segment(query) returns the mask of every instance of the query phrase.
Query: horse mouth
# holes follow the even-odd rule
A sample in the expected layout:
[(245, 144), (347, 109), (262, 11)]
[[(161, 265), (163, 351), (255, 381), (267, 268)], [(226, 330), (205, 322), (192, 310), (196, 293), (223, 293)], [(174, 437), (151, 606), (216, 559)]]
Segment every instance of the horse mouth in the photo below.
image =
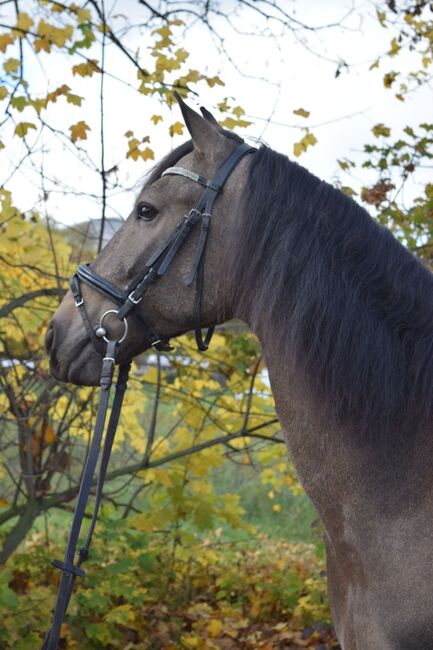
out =
[[(50, 371), (54, 378), (59, 381), (80, 386), (95, 386), (99, 384), (100, 375), (102, 360), (101, 356), (95, 351), (90, 341), (86, 340), (66, 355), (60, 356), (58, 350), (53, 346), (49, 351)], [(47, 352), (50, 344), (52, 335), (49, 334), (50, 330), (48, 330), (46, 337)]]

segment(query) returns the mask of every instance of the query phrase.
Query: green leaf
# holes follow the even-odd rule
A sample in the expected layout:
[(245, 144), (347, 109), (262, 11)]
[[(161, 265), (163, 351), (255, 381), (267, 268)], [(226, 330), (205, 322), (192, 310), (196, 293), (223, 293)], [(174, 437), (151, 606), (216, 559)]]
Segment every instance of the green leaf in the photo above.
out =
[(385, 126), (383, 123), (379, 123), (372, 128), (372, 132), (375, 137), (379, 137), (381, 136), (385, 137), (389, 137), (391, 133), (391, 129), (390, 128)]
[(11, 99), (11, 106), (16, 109), (21, 113), (28, 104), (28, 101), (26, 97), (22, 96), (16, 96)]

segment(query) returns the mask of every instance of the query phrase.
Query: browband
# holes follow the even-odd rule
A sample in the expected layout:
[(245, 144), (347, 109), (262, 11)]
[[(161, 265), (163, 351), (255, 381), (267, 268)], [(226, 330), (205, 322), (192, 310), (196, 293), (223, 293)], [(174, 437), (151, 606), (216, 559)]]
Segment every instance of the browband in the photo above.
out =
[(177, 166), (173, 166), (166, 169), (161, 175), (161, 177), (167, 175), (180, 175), (185, 177), (198, 183), (207, 188), (209, 188), (216, 192), (220, 192), (221, 186), (217, 185), (210, 180), (203, 176), (182, 167)]

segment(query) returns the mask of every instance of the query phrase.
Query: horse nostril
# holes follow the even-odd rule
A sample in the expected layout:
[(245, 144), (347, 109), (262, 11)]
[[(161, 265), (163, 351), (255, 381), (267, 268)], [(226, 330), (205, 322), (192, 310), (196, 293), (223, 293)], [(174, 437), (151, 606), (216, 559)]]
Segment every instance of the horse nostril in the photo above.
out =
[(50, 354), (52, 347), (52, 346), (54, 339), (54, 329), (52, 325), (51, 324), (47, 331), (45, 337), (45, 348), (48, 354)]

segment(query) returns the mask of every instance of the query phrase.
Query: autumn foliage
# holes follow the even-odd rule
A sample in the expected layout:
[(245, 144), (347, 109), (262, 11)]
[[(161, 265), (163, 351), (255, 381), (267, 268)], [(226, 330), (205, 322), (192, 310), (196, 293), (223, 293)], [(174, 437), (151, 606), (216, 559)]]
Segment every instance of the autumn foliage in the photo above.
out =
[[(244, 108), (224, 90), (224, 80), (217, 71), (191, 66), (183, 35), (190, 19), (188, 9), (170, 13), (165, 2), (159, 12), (137, 2), (138, 22), (147, 40), (142, 53), (130, 47), (128, 25), (118, 26), (123, 17), (105, 15), (104, 2), (66, 3), (42, 0), (29, 4), (18, 0), (1, 5), (0, 48), (2, 55), (0, 150), (5, 172), (0, 187), (0, 509), (0, 647), (24, 650), (37, 648), (48, 627), (58, 576), (47, 560), (61, 557), (91, 432), (96, 405), (96, 390), (59, 384), (50, 375), (43, 344), (44, 332), (76, 265), (103, 244), (106, 219), (116, 213), (110, 202), (121, 188), (130, 190), (130, 176), (142, 177), (141, 165), (155, 159), (155, 134), (163, 133), (168, 143), (179, 143), (185, 127), (172, 113), (173, 89), (186, 97), (211, 87), (219, 120), (226, 129), (242, 129), (252, 123)], [(190, 337), (180, 339), (172, 356), (151, 353), (135, 362), (110, 466), (101, 516), (85, 579), (74, 596), (69, 619), (62, 629), (62, 644), (67, 649), (127, 648), (131, 649), (338, 648), (330, 626), (320, 526), (316, 521), (309, 541), (282, 540), (275, 522), (284, 516), (284, 506), (306, 499), (286, 451), (258, 343), (241, 323), (232, 323), (218, 330), (211, 348), (204, 356), (196, 352)], [(373, 209), (374, 215), (429, 264), (432, 258), (433, 183), (420, 181), (408, 206), (403, 199), (403, 188), (432, 162), (433, 124), (412, 124), (396, 135), (385, 121), (375, 125), (360, 157), (340, 159), (341, 176), (335, 184)], [(426, 2), (385, 3), (378, 5), (377, 21), (390, 35), (389, 51), (371, 67), (382, 66), (384, 86), (401, 102), (431, 78), (433, 24)], [(49, 154), (54, 142), (62, 148), (65, 162), (79, 160), (84, 178), (93, 178), (101, 225), (94, 242), (53, 220), (56, 193), (77, 199), (87, 190), (78, 183), (72, 190), (50, 164)], [(105, 89), (107, 79), (131, 88), (140, 96), (148, 114), (142, 126), (128, 124), (127, 110), (112, 123), (107, 123)], [(272, 528), (263, 533), (240, 495), (240, 483), (226, 486), (226, 475), (253, 477), (271, 516)], [(300, 123), (292, 153), (297, 158), (320, 143), (305, 108), (293, 110)], [(407, 48), (416, 54), (419, 65), (408, 74), (398, 69), (399, 57)], [(106, 156), (107, 130), (118, 135), (117, 161)], [(35, 62), (49, 73), (41, 86), (29, 71)], [(361, 188), (354, 186), (357, 172), (367, 173)], [(99, 103), (97, 114), (90, 110), (87, 94)], [(118, 55), (122, 62), (122, 79), (112, 62)], [(29, 197), (28, 209), (22, 210), (23, 197)], [(18, 172), (24, 176), (19, 186), (14, 179)]]

